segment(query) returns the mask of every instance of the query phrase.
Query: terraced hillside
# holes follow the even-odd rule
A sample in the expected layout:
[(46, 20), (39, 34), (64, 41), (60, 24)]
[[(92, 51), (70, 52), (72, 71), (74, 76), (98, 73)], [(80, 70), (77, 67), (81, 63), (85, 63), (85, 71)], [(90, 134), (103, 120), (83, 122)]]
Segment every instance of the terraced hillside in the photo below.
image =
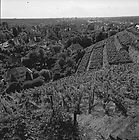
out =
[(104, 42), (108, 40), (104, 40), (102, 41), (101, 41), (85, 49), (87, 50), (85, 50), (86, 52), (83, 57), (78, 67), (77, 72), (77, 73), (81, 73), (86, 71), (88, 69), (88, 65), (90, 65), (90, 63), (91, 65), (90, 60), (92, 56), (92, 51), (93, 53), (95, 48), (97, 51), (97, 48), (101, 48), (102, 45), (106, 43)]
[(91, 46), (86, 49), (86, 52), (82, 60), (79, 65), (77, 72), (78, 73), (93, 70), (98, 70), (107, 66), (118, 65), (118, 64), (137, 63), (139, 62), (139, 40), (138, 42), (139, 36), (139, 32), (137, 29), (133, 28), (130, 28), (128, 29), (118, 33), (115, 35), (105, 40), (99, 42)]
[(134, 28), (130, 28), (126, 30), (129, 32), (130, 32), (136, 36), (139, 37), (139, 30)]
[(88, 65), (87, 70), (97, 69), (101, 69), (103, 65), (103, 53), (104, 43), (99, 43), (101, 44), (98, 44), (94, 47), (93, 48), (92, 52), (90, 56), (89, 64)]

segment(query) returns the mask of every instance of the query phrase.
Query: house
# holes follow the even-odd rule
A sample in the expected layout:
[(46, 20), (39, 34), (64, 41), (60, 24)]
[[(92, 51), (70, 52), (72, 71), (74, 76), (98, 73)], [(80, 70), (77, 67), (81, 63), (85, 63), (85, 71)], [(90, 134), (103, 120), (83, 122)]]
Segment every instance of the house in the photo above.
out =
[(136, 28), (139, 29), (139, 25), (136, 25)]

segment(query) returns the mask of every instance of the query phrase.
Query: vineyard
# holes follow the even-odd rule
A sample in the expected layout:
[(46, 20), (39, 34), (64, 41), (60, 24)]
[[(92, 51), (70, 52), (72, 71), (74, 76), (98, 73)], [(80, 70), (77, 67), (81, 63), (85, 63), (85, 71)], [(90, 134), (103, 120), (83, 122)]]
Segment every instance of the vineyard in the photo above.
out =
[(83, 58), (78, 67), (77, 72), (84, 72), (90, 70), (98, 70), (104, 67), (105, 63), (108, 63), (105, 65), (114, 65), (128, 63), (137, 63), (137, 59), (136, 61), (132, 54), (134, 53), (137, 58), (138, 54), (138, 50), (139, 44), (137, 41), (137, 37), (138, 38), (134, 33), (133, 35), (130, 28), (126, 30), (118, 33), (117, 34), (95, 44), (87, 48), (86, 49), (86, 53), (85, 53)]
[(126, 30), (130, 32), (133, 34), (138, 37), (139, 37), (139, 31), (137, 29), (133, 28), (130, 28)]
[[(100, 71), (71, 76), (51, 83), (46, 84), (40, 87), (23, 91), (20, 93), (17, 92), (10, 95), (7, 94), (1, 97), (0, 134), (1, 138), (4, 139), (8, 138), (11, 139), (46, 139), (44, 138), (53, 139), (75, 139), (79, 139), (83, 136), (76, 130), (79, 128), (75, 127), (77, 120), (77, 116), (80, 116), (80, 114), (90, 114), (94, 112), (94, 110), (98, 103), (101, 103), (103, 108), (108, 116), (113, 114), (122, 113), (125, 117), (134, 115), (138, 113), (131, 109), (131, 106), (135, 106), (138, 101), (139, 83), (139, 79), (137, 78), (139, 67), (138, 65), (131, 64), (112, 66), (110, 70), (100, 70)], [(111, 113), (108, 105), (111, 101), (118, 110)], [(116, 129), (116, 127), (112, 127), (114, 128), (109, 132), (109, 137)], [(99, 130), (101, 134), (104, 138), (105, 135)], [(69, 127), (64, 128), (64, 125), (68, 125)], [(133, 140), (137, 134), (132, 136)], [(134, 104), (129, 103), (132, 101)], [(128, 127), (131, 125), (129, 122)]]
[[(117, 51), (118, 51), (119, 64), (120, 63), (132, 63), (132, 60), (129, 54), (129, 49), (128, 51), (129, 47), (128, 45), (131, 43), (131, 40), (129, 36), (127, 34), (123, 33), (123, 34), (119, 36), (117, 34), (117, 38), (115, 38), (115, 45), (119, 46), (118, 47)], [(127, 38), (128, 41), (127, 42), (125, 41)]]
[(124, 46), (126, 46), (132, 43), (133, 42), (132, 38), (128, 35), (128, 32), (124, 31), (118, 34), (117, 35), (117, 39), (118, 39), (120, 44)]
[[(139, 43), (138, 39), (139, 35), (139, 31), (134, 28), (129, 28), (125, 30), (119, 28), (121, 32), (109, 29), (108, 32), (104, 30), (101, 32), (89, 31), (87, 26), (83, 36), (79, 35), (84, 32), (75, 27), (73, 29), (68, 25), (57, 25), (57, 27), (41, 27), (36, 30), (36, 33), (34, 33), (36, 27), (33, 27), (32, 32), (27, 30), (25, 33), (26, 28), (22, 27), (22, 31), (17, 34), (14, 39), (9, 41), (11, 46), (9, 50), (1, 44), (0, 57), (2, 68), (0, 72), (4, 77), (1, 76), (0, 91), (0, 140), (92, 140), (139, 140), (139, 63)], [(14, 33), (19, 27), (18, 28), (13, 28)], [(38, 40), (42, 37), (40, 42), (33, 40)], [(20, 42), (16, 43), (16, 38)], [(30, 40), (36, 44), (34, 46)], [(44, 44), (45, 37), (47, 38)], [(71, 34), (73, 32), (76, 34)], [(111, 36), (106, 36), (111, 34)]]

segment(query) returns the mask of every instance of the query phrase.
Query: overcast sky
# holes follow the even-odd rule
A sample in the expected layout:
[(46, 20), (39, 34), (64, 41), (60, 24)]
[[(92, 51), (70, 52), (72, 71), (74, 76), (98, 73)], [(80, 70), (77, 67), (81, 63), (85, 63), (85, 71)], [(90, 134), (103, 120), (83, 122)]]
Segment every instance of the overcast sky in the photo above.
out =
[(114, 16), (139, 16), (139, 0), (1, 0), (1, 12), (2, 18), (42, 18), (67, 17), (95, 17)]

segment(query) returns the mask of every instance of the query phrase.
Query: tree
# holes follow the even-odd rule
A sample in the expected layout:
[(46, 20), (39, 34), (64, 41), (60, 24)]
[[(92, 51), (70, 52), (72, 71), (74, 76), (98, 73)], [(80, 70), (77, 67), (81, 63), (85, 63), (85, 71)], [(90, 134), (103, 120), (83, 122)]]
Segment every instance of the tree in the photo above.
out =
[(21, 59), (21, 63), (25, 66), (29, 68), (33, 68), (33, 65), (31, 59), (30, 59), (27, 57), (22, 57)]
[(58, 44), (54, 45), (52, 47), (53, 51), (54, 49), (55, 54), (60, 53), (61, 49), (61, 46)]
[(43, 49), (39, 49), (38, 53), (38, 57), (41, 67), (40, 65), (41, 68), (45, 67), (46, 60), (45, 62), (46, 58), (45, 53)]
[(5, 29), (3, 30), (8, 30), (9, 26), (7, 22), (2, 22), (2, 27)]
[(0, 32), (0, 43), (4, 43), (7, 39), (5, 34), (1, 31)]
[(17, 37), (19, 33), (18, 32), (17, 28), (16, 27), (12, 27), (12, 32), (15, 38), (16, 37)]
[(90, 39), (87, 35), (83, 35), (82, 37), (81, 35), (81, 41), (80, 39), (79, 44), (84, 48), (85, 48), (91, 45), (92, 43), (91, 37)]
[(67, 58), (67, 59), (66, 63), (68, 67), (74, 68), (75, 64), (74, 60), (70, 58)]
[(95, 28), (94, 29), (94, 25), (95, 24), (91, 23), (87, 26), (87, 30), (94, 30)]
[(43, 69), (39, 72), (39, 75), (43, 76), (45, 79), (43, 79), (47, 82), (49, 82), (52, 78), (52, 74), (49, 70)]
[(64, 65), (66, 64), (66, 60), (64, 58), (60, 58), (58, 61), (58, 63), (63, 70)]
[(96, 31), (95, 34), (95, 42), (98, 42), (107, 38), (108, 36), (106, 32), (98, 31)]
[(108, 37), (109, 37), (116, 34), (118, 32), (115, 30), (111, 30), (109, 31), (108, 32)]
[(38, 53), (35, 51), (31, 51), (28, 56), (28, 57), (30, 60), (31, 64), (33, 68), (36, 68), (36, 63), (38, 62), (39, 58), (38, 57)]
[(55, 66), (57, 59), (53, 57), (48, 57), (47, 61), (47, 65), (48, 69), (50, 69)]

